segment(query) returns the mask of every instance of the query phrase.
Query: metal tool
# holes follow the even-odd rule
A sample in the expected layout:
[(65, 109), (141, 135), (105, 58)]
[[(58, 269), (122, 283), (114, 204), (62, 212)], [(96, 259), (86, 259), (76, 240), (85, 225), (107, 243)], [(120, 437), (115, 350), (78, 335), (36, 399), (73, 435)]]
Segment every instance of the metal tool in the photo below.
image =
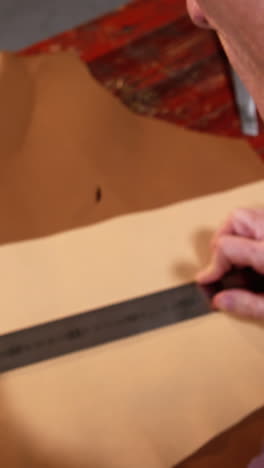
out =
[(238, 75), (232, 67), (231, 72), (233, 81), (236, 100), (237, 105), (240, 116), (241, 126), (242, 131), (244, 135), (251, 136), (257, 136), (259, 133), (259, 126), (257, 110), (255, 103), (253, 99), (247, 90), (245, 86)]
[(205, 288), (200, 288), (197, 284), (193, 283), (183, 286), (96, 310), (76, 315), (23, 330), (0, 336), (0, 373), (5, 372), (64, 355), (140, 334), (188, 320), (194, 319), (210, 313), (211, 309), (210, 301), (213, 295), (222, 290), (237, 287), (243, 287), (258, 292), (264, 292), (264, 277), (257, 274), (248, 268), (242, 271), (232, 270), (222, 280)]
[(125, 338), (194, 318), (209, 312), (209, 304), (205, 293), (195, 284), (190, 284), (185, 286), (103, 308), (45, 324), (6, 335), (0, 337), (0, 373), (41, 361)]

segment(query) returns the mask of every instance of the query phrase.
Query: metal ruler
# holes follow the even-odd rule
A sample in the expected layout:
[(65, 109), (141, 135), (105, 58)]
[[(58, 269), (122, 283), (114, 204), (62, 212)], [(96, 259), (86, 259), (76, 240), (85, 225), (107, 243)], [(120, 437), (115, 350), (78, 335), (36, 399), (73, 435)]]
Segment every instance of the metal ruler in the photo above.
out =
[(103, 308), (47, 323), (5, 335), (0, 336), (0, 373), (5, 372), (64, 355), (129, 337), (178, 323), (182, 321), (193, 319), (209, 312), (209, 302), (207, 296), (195, 283), (184, 286)]
[(194, 319), (207, 314), (211, 312), (211, 298), (219, 292), (228, 289), (246, 289), (256, 294), (264, 294), (264, 276), (259, 274), (250, 268), (239, 269), (233, 268), (219, 281), (202, 288), (195, 283), (191, 283), (186, 285), (106, 307), (72, 316), (59, 320), (43, 324), (30, 328), (0, 336), (0, 372), (2, 373), (43, 361), (108, 343), (172, 325), (188, 320)]
[(259, 133), (259, 125), (256, 104), (238, 75), (232, 67), (231, 69), (232, 77), (233, 81), (236, 100), (237, 106), (240, 116), (241, 125), (241, 129), (244, 135), (251, 136), (257, 136)]

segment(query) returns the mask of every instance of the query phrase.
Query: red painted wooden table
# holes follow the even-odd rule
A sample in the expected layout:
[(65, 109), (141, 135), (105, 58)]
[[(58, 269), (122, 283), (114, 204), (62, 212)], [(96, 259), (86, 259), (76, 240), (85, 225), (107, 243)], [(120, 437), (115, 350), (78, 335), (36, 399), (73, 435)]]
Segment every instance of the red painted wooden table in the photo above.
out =
[[(238, 114), (235, 106), (229, 72), (225, 57), (214, 34), (194, 27), (188, 17), (184, 0), (134, 0), (131, 4), (109, 15), (75, 28), (24, 50), (23, 54), (68, 50), (75, 51), (90, 67), (93, 73), (103, 84), (117, 95), (129, 106), (138, 113), (150, 115), (194, 129), (219, 134), (241, 136)], [(248, 138), (255, 149), (264, 157), (264, 132), (258, 138)]]
[[(150, 115), (200, 131), (233, 136), (241, 136), (239, 120), (234, 101), (228, 66), (220, 47), (214, 34), (194, 28), (186, 13), (185, 0), (134, 0), (131, 4), (109, 15), (78, 27), (24, 50), (21, 54), (30, 54), (42, 52), (52, 53), (61, 50), (72, 50), (89, 65), (94, 75), (110, 90), (117, 95), (133, 110), (142, 114)], [(212, 442), (189, 460), (182, 464), (180, 468), (232, 468), (244, 468), (261, 447), (264, 431), (264, 409), (239, 426)], [(248, 138), (254, 148), (264, 157), (264, 132), (258, 138)]]

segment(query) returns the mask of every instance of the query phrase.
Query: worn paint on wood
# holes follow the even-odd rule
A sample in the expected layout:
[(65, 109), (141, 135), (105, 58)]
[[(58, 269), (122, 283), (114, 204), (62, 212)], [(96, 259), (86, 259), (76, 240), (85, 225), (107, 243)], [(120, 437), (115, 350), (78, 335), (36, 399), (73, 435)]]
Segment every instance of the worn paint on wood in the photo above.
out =
[[(78, 27), (24, 50), (22, 54), (68, 50), (73, 51), (89, 65), (94, 75), (109, 89), (118, 96), (133, 110), (142, 114), (150, 115), (203, 132), (211, 132), (216, 134), (241, 136), (238, 114), (235, 105), (227, 62), (215, 36), (210, 32), (200, 30), (193, 26), (188, 17), (184, 0), (136, 0), (126, 7), (108, 15)], [(264, 157), (264, 132), (258, 138), (248, 138), (255, 149)]]

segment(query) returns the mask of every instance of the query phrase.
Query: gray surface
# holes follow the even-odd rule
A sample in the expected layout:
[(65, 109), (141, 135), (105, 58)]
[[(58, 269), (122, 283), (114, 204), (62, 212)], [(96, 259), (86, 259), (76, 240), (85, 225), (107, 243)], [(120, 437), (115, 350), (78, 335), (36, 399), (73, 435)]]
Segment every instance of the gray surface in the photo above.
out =
[(124, 4), (126, 0), (0, 0), (0, 50), (17, 50), (25, 47), (42, 39), (47, 38), (64, 30), (87, 21), (97, 16), (112, 10)]

